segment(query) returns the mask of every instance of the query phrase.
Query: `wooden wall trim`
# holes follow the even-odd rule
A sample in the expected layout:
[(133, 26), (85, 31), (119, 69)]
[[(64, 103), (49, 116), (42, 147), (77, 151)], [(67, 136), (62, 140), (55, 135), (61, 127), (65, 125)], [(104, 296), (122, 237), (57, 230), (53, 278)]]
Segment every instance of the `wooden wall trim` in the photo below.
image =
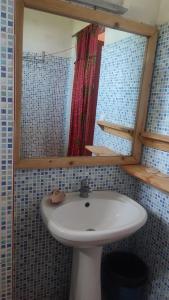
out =
[(127, 127), (120, 125), (115, 124), (105, 121), (101, 120), (99, 121), (98, 119), (97, 124), (103, 131), (112, 135), (113, 135), (129, 140), (133, 140), (134, 129), (132, 128)]
[(53, 158), (55, 157), (48, 158), (44, 158), (26, 159), (18, 161), (15, 165), (16, 170), (17, 169), (23, 169), (21, 168), (28, 169), (34, 169), (57, 168), (59, 167), (68, 168), (80, 166), (84, 166), (89, 165), (87, 166), (108, 165), (121, 165), (132, 164), (136, 164), (136, 163), (135, 159), (131, 156), (123, 156), (97, 157), (86, 156), (84, 157), (61, 157)]
[(148, 132), (143, 132), (140, 137), (140, 142), (141, 140), (142, 144), (148, 147), (155, 148), (164, 151), (169, 152), (169, 136), (165, 135), (161, 135), (156, 133)]
[(154, 168), (147, 167), (142, 165), (135, 165), (133, 166), (129, 165), (125, 165), (127, 166), (122, 166), (122, 169), (128, 173), (128, 174), (133, 176), (137, 178), (143, 182), (154, 187), (163, 191), (169, 193), (169, 175), (161, 173), (160, 171)]
[(148, 36), (148, 37), (154, 35), (157, 29), (153, 26), (126, 19), (126, 18), (119, 16), (111, 14), (113, 13), (104, 12), (100, 10), (93, 10), (92, 8), (82, 7), (81, 5), (70, 3), (66, 1), (58, 0), (24, 0), (24, 4), (26, 7), (35, 9), (60, 15), (65, 16), (69, 16), (69, 17), (88, 22), (95, 22), (110, 27), (118, 29), (124, 31), (141, 35)]
[[(117, 165), (136, 164), (140, 160), (142, 144), (139, 138), (140, 134), (144, 130), (151, 80), (155, 54), (156, 45), (158, 33), (156, 27), (125, 19), (125, 18), (101, 11), (73, 4), (67, 1), (57, 0), (15, 0), (15, 122), (14, 145), (14, 160), (15, 168), (44, 168), (67, 167), (87, 165), (93, 166), (96, 165)], [(26, 7), (64, 16), (84, 21), (102, 24), (108, 27), (145, 36), (148, 37), (148, 43), (147, 52), (145, 56), (145, 64), (143, 76), (143, 83), (140, 95), (139, 107), (137, 114), (137, 122), (134, 135), (133, 156), (101, 157), (60, 157), (46, 158), (28, 159), (22, 160), (20, 156), (20, 146), (21, 134), (20, 125), (21, 113), (22, 69), (23, 30), (24, 7)]]

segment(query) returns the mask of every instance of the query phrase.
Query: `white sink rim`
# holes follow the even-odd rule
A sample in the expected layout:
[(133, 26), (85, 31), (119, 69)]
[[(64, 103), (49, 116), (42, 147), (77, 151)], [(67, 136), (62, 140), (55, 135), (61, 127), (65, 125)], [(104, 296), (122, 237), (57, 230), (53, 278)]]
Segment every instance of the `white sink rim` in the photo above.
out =
[[(139, 204), (135, 201), (128, 197), (113, 191), (95, 191), (90, 194), (88, 198), (84, 199), (84, 198), (77, 197), (78, 192), (68, 193), (66, 194), (67, 198), (64, 202), (56, 206), (50, 205), (47, 200), (45, 196), (41, 203), (41, 211), (42, 217), (48, 229), (53, 236), (58, 240), (63, 243), (67, 245), (74, 246), (81, 246), (96, 245), (102, 245), (120, 240), (130, 235), (135, 232), (139, 229), (146, 223), (147, 217), (147, 213), (145, 209)], [(106, 197), (112, 197), (112, 201), (117, 199), (116, 198), (122, 199), (128, 203), (129, 203), (138, 209), (140, 218), (134, 222), (133, 221), (115, 229), (111, 228), (102, 230), (89, 231), (74, 229), (73, 230), (66, 227), (64, 227), (55, 221), (55, 223), (52, 219), (54, 212), (57, 208), (64, 207), (68, 203), (73, 202), (80, 201), (84, 203), (89, 202), (93, 199), (96, 199), (102, 195), (103, 201), (106, 201)], [(76, 199), (72, 198), (75, 197)]]
[[(87, 199), (83, 199), (77, 196), (80, 193), (71, 193), (67, 194), (67, 200), (57, 206), (52, 206), (45, 196), (41, 203), (41, 211), (42, 217), (48, 229), (55, 239), (68, 246), (73, 246), (73, 257), (72, 270), (70, 296), (68, 300), (87, 300), (92, 298), (94, 300), (101, 300), (101, 291), (100, 272), (101, 264), (102, 246), (105, 244), (112, 243), (128, 236), (135, 232), (144, 225), (147, 219), (147, 213), (143, 207), (133, 200), (125, 196), (115, 192), (109, 191), (103, 191), (99, 192), (93, 192)], [(117, 230), (113, 234), (113, 230), (106, 230), (92, 231), (72, 230), (66, 227), (66, 233), (64, 227), (57, 225), (53, 222), (51, 217), (54, 211), (63, 206), (70, 202), (69, 199), (74, 197), (78, 200), (72, 200), (81, 203), (90, 202), (93, 196), (94, 197), (100, 196), (101, 194), (105, 195), (104, 202), (107, 195), (122, 198), (138, 208), (141, 215), (139, 222), (133, 222), (132, 225), (124, 226)], [(103, 226), (107, 224), (112, 224), (112, 217), (111, 213), (108, 213), (108, 221), (106, 224), (107, 216), (107, 209), (104, 210), (106, 220), (103, 213)], [(93, 211), (92, 208), (89, 217), (81, 209), (80, 219), (81, 219), (82, 214), (86, 222), (86, 215), (88, 221), (91, 222), (90, 216), (93, 219)], [(115, 217), (115, 223), (117, 220), (117, 226), (119, 221), (124, 215), (125, 208), (122, 214), (117, 216), (116, 213), (111, 211)], [(67, 221), (72, 220), (69, 217), (69, 212), (74, 213), (74, 207), (72, 206), (68, 213), (65, 213), (65, 218), (67, 215)], [(96, 214), (97, 218), (96, 225), (99, 220), (99, 214)], [(97, 205), (97, 212), (100, 212), (100, 207)], [(63, 214), (60, 214), (60, 220), (62, 221)], [(130, 213), (130, 211), (127, 207), (127, 212)], [(111, 205), (111, 209), (116, 207)], [(117, 211), (119, 211), (119, 206), (118, 204)], [(106, 208), (110, 208), (108, 204)], [(102, 202), (102, 207), (105, 207)], [(100, 215), (102, 217), (102, 210)], [(83, 226), (84, 222), (82, 222)]]

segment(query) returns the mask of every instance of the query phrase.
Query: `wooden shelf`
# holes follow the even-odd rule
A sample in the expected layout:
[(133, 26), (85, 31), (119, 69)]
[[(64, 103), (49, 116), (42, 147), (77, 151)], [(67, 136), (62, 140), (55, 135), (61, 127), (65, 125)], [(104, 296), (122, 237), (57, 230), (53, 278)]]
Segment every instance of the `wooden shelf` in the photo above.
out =
[(133, 140), (134, 130), (133, 128), (126, 127), (119, 125), (108, 122), (103, 120), (98, 120), (97, 123), (104, 132), (117, 136), (118, 136), (125, 139), (132, 140)]
[(169, 193), (169, 175), (164, 174), (159, 171), (158, 169), (152, 168), (147, 167), (142, 165), (125, 165), (127, 166), (122, 166), (122, 169), (125, 171), (129, 174), (152, 186), (165, 192)]
[(163, 151), (169, 152), (169, 136), (165, 135), (162, 135), (150, 132), (143, 132), (140, 138), (142, 143), (146, 146), (162, 150)]
[(120, 154), (115, 152), (108, 148), (104, 146), (94, 146), (86, 145), (85, 148), (89, 151), (96, 155), (97, 156), (119, 156)]

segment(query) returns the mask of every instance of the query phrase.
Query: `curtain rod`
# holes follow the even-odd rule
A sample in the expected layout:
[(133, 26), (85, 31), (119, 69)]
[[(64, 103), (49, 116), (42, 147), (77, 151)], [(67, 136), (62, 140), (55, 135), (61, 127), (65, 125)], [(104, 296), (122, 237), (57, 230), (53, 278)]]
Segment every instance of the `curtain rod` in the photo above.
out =
[[(46, 56), (51, 55), (49, 56), (55, 55), (57, 54), (66, 52), (71, 50), (75, 48), (74, 45), (73, 47), (62, 50), (55, 52), (49, 53), (51, 52), (42, 51), (41, 53), (39, 52), (33, 53), (33, 56), (37, 56), (35, 55), (40, 56), (40, 55), (42, 56), (42, 60), (44, 61), (46, 57)], [(23, 50), (23, 56), (24, 58), (28, 56), (27, 55), (29, 56), (31, 54), (27, 54), (30, 52), (28, 51), (24, 52)]]

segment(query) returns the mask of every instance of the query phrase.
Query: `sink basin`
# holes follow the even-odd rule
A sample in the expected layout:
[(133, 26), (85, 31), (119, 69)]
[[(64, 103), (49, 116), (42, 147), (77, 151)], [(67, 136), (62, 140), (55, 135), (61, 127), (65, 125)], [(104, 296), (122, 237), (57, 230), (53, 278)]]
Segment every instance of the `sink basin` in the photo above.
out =
[(110, 191), (100, 191), (98, 192), (92, 192), (88, 199), (80, 198), (78, 193), (69, 193), (66, 195), (66, 199), (62, 204), (55, 206), (49, 204), (46, 198), (43, 199), (41, 209), (43, 219), (50, 233), (58, 240), (66, 245), (80, 247), (89, 247), (98, 245), (102, 245), (122, 239), (130, 235), (143, 226), (147, 218), (147, 214), (144, 208), (138, 204), (138, 203), (127, 197), (118, 193)]
[(134, 233), (144, 225), (147, 219), (147, 214), (144, 208), (128, 197), (112, 191), (101, 191), (97, 192), (92, 192), (87, 199), (81, 198), (79, 197), (79, 193), (70, 193), (66, 194), (66, 200), (58, 205), (51, 205), (45, 197), (41, 203), (41, 212), (43, 220), (52, 236), (63, 244), (74, 247), (74, 252), (72, 272), (72, 280), (71, 285), (70, 300), (101, 300), (100, 283), (100, 267), (102, 248), (103, 245), (123, 239)]

